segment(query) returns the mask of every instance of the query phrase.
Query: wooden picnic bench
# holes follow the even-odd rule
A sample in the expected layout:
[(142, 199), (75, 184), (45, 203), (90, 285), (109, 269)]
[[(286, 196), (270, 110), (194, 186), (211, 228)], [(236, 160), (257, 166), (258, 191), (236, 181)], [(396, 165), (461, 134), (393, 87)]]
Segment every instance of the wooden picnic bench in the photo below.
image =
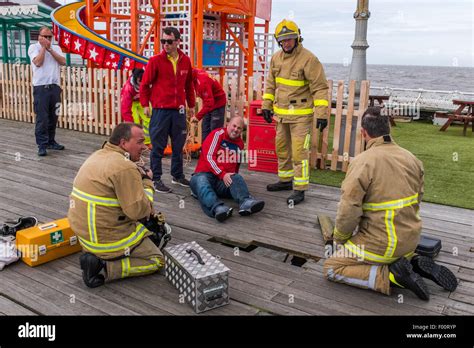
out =
[[(453, 121), (458, 121), (463, 122), (464, 126), (463, 131), (463, 135), (466, 136), (466, 131), (470, 122), (472, 125), (472, 130), (474, 133), (473, 113), (474, 101), (466, 101), (454, 99), (453, 102), (454, 105), (458, 105), (458, 108), (451, 114), (449, 114), (449, 117), (446, 123), (441, 127), (440, 131), (444, 131), (450, 126)], [(463, 113), (466, 108), (467, 112)]]

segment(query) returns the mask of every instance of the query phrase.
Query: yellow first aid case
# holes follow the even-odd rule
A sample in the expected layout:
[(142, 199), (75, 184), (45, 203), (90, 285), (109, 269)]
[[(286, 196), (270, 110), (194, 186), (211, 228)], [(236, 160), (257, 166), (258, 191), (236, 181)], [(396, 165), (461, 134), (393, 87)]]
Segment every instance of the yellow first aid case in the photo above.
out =
[(81, 251), (81, 247), (78, 241), (78, 238), (71, 229), (67, 217), (44, 224), (39, 225), (26, 229), (18, 231), (16, 235), (16, 240), (17, 248), (21, 253), (23, 262), (32, 267), (72, 254)]

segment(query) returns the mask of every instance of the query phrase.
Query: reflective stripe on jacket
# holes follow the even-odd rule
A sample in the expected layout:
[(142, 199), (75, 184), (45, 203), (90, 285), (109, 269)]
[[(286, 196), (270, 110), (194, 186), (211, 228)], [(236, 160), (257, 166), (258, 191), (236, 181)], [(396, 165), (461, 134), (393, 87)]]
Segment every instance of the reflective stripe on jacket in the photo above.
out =
[(107, 142), (102, 149), (95, 152), (83, 163), (74, 181), (71, 195), (68, 216), (72, 229), (76, 233), (83, 248), (104, 258), (111, 258), (124, 255), (124, 253), (140, 243), (143, 238), (151, 234), (144, 226), (136, 221), (149, 216), (152, 212), (153, 192), (153, 185), (150, 179), (142, 179), (135, 163), (127, 159), (123, 150), (119, 147)]
[(275, 53), (272, 57), (269, 71), (266, 82), (264, 96), (263, 109), (273, 110), (277, 118), (282, 120), (282, 122), (298, 122), (299, 120), (312, 118), (314, 113), (317, 118), (327, 118), (328, 96), (328, 85), (323, 67), (316, 56), (299, 44), (292, 53), (288, 54), (281, 50)]
[[(421, 229), (421, 220), (418, 214), (423, 193), (423, 187), (424, 173), (422, 163), (411, 153), (393, 142), (385, 142), (382, 136), (368, 142), (366, 151), (360, 154), (350, 163), (349, 168), (341, 188), (342, 193), (338, 208), (334, 233), (334, 238), (341, 243), (345, 243), (346, 248), (368, 261), (386, 263), (390, 263), (402, 256), (412, 254), (419, 240)], [(358, 234), (351, 235), (358, 226)]]

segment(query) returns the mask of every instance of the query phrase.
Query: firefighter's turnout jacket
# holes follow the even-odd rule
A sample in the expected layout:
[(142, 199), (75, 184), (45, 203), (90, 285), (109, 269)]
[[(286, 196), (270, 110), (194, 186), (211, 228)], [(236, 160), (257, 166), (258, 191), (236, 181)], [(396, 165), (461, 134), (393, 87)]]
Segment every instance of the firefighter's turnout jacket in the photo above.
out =
[(316, 118), (327, 119), (328, 95), (328, 85), (323, 67), (316, 56), (299, 44), (291, 53), (285, 53), (282, 49), (275, 53), (272, 57), (265, 87), (263, 109), (272, 110), (279, 121), (290, 123), (308, 120), (312, 120), (314, 112)]
[[(409, 258), (413, 255), (419, 241), (422, 225), (419, 213), (424, 187), (424, 172), (422, 163), (413, 154), (394, 143), (388, 135), (370, 140), (367, 144), (367, 150), (359, 155), (351, 162), (341, 189), (342, 194), (338, 207), (334, 232), (334, 240), (344, 245), (345, 255), (334, 255), (325, 262), (324, 268), (329, 279), (361, 287), (369, 288), (386, 294), (390, 293), (389, 270), (387, 266), (403, 256)], [(352, 235), (357, 227), (358, 231)]]
[[(95, 152), (84, 162), (74, 180), (68, 217), (72, 229), (77, 235), (84, 250), (92, 253), (105, 260), (122, 258), (131, 255), (136, 247), (140, 245), (146, 237), (152, 234), (137, 220), (149, 217), (153, 210), (152, 206), (153, 198), (153, 185), (151, 180), (142, 178), (135, 163), (127, 159), (126, 152), (119, 147), (107, 142), (102, 149)], [(159, 250), (149, 246), (152, 242), (143, 243), (156, 256), (161, 256)], [(155, 271), (163, 260), (155, 260), (153, 265)], [(113, 270), (117, 267), (112, 267), (112, 273), (118, 273)], [(128, 257), (123, 265), (126, 266)]]
[[(370, 261), (386, 263), (391, 263), (400, 257), (414, 251), (419, 241), (421, 229), (421, 220), (418, 213), (423, 191), (423, 165), (413, 154), (397, 145), (393, 141), (385, 142), (383, 137), (370, 140), (367, 146), (367, 150), (356, 157), (350, 165), (341, 189), (342, 194), (338, 209), (334, 237), (340, 242), (346, 242), (345, 246), (351, 250), (353, 244), (364, 243), (365, 251), (364, 258)], [(357, 226), (359, 232), (352, 238), (350, 237)]]

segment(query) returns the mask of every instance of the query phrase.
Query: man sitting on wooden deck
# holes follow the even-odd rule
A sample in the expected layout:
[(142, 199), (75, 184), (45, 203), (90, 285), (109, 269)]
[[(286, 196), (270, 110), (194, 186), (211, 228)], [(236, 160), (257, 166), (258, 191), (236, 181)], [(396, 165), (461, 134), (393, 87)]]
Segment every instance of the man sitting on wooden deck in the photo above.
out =
[(233, 210), (222, 202), (219, 198), (232, 198), (239, 203), (239, 214), (242, 216), (247, 216), (262, 210), (264, 206), (264, 201), (253, 198), (249, 193), (248, 188), (243, 178), (238, 172), (242, 156), (244, 144), (242, 140), (241, 135), (244, 125), (243, 117), (233, 117), (227, 126), (228, 127), (218, 128), (211, 132), (203, 142), (200, 157), (194, 173), (191, 179), (190, 184), (193, 195), (198, 199), (204, 212), (209, 216), (215, 218), (217, 221), (222, 222), (231, 216)]
[[(342, 193), (338, 208), (334, 233), (334, 238), (337, 243), (344, 244), (324, 264), (325, 275), (330, 280), (377, 291), (389, 295), (391, 286), (396, 286), (411, 289), (420, 299), (429, 300), (428, 289), (422, 277), (429, 278), (447, 290), (453, 291), (457, 285), (456, 277), (445, 267), (435, 264), (431, 258), (420, 256), (413, 256), (419, 240), (422, 225), (419, 210), (423, 194), (424, 174), (422, 163), (413, 154), (394, 143), (390, 135), (389, 117), (380, 115), (380, 107), (369, 107), (363, 116), (361, 133), (366, 142), (367, 150), (359, 155), (351, 162), (341, 189)], [(357, 226), (359, 232), (352, 236)]]
[(144, 132), (141, 125), (130, 123), (121, 123), (113, 131), (108, 142), (104, 144), (102, 149), (95, 152), (83, 163), (74, 181), (68, 217), (72, 229), (77, 235), (85, 253), (79, 258), (85, 284), (91, 288), (103, 285), (105, 281), (152, 273), (162, 268), (164, 264), (163, 256), (158, 246), (162, 240), (148, 229), (153, 211), (153, 185), (151, 171), (140, 170), (134, 162), (139, 161), (142, 151), (146, 150)]

